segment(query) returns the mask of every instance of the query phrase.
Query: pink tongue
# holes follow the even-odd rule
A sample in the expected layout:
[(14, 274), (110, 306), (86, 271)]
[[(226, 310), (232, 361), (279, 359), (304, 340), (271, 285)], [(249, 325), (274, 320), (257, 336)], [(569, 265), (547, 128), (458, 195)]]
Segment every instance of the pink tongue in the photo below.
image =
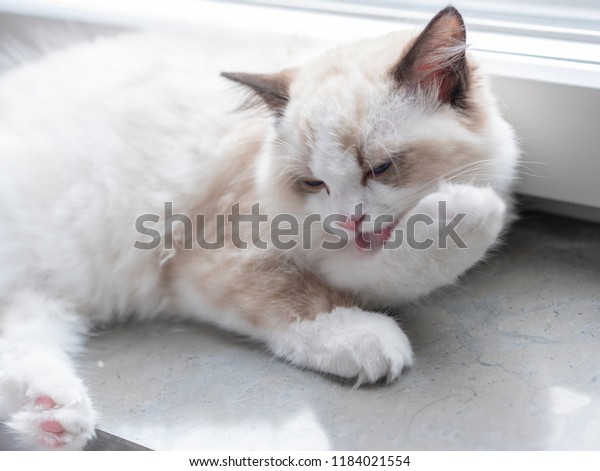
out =
[(370, 240), (369, 233), (364, 233), (356, 232), (355, 235), (355, 244), (359, 249), (364, 250), (368, 250), (370, 249), (372, 244), (371, 244)]
[(358, 248), (362, 250), (377, 250), (381, 248), (386, 240), (389, 238), (393, 230), (393, 225), (385, 228), (382, 232), (377, 234), (368, 232), (366, 233), (355, 232), (355, 243)]

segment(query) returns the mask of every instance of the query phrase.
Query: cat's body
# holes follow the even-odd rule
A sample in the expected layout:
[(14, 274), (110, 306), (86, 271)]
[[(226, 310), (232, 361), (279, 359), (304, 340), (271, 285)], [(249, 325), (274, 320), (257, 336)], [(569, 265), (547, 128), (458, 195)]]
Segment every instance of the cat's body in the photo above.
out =
[[(27, 446), (78, 449), (93, 435), (94, 414), (85, 388), (73, 369), (68, 355), (79, 348), (85, 332), (92, 325), (130, 316), (146, 319), (165, 315), (209, 322), (263, 341), (276, 355), (298, 365), (365, 382), (396, 378), (413, 357), (407, 337), (391, 318), (368, 310), (407, 302), (453, 281), (483, 256), (503, 228), (517, 153), (510, 127), (501, 119), (477, 69), (464, 55), (464, 30), (455, 9), (441, 12), (416, 42), (402, 33), (338, 48), (299, 68), (272, 75), (227, 74), (228, 78), (250, 88), (272, 113), (233, 112), (226, 80), (218, 75), (220, 69), (247, 65), (234, 49), (208, 67), (201, 61), (202, 50), (171, 39), (147, 35), (127, 36), (78, 47), (7, 74), (0, 81), (0, 414)], [(301, 245), (288, 250), (273, 246), (271, 221), (279, 214), (293, 215), (302, 227), (308, 216), (338, 214), (348, 217), (336, 225), (348, 234), (350, 244), (338, 250), (320, 248), (322, 240), (332, 240), (317, 221), (311, 234), (290, 237)], [(449, 216), (466, 213), (458, 232), (468, 248), (439, 248), (439, 201), (446, 202)], [(203, 215), (205, 241), (223, 240), (223, 248), (210, 250), (187, 238), (181, 218), (165, 229), (165, 205), (172, 202), (172, 213), (190, 216), (197, 236), (196, 215)], [(415, 226), (415, 240), (433, 239), (433, 246), (424, 251), (405, 243), (390, 251), (386, 247), (416, 214), (430, 217), (434, 224)], [(223, 233), (216, 227), (217, 215), (230, 215), (237, 202), (240, 214), (250, 214), (256, 202), (265, 218), (254, 235), (250, 224), (240, 223), (238, 232), (225, 220)], [(149, 239), (135, 228), (138, 216), (156, 214), (161, 222), (142, 226), (155, 228), (162, 238), (158, 246), (145, 250), (133, 246)], [(392, 215), (382, 237), (363, 215)], [(371, 251), (354, 242), (362, 233), (373, 245)], [(237, 239), (250, 243), (247, 249), (238, 248)], [(434, 62), (419, 63), (420, 57), (430, 57)], [(363, 213), (352, 216), (359, 202)], [(311, 238), (311, 248), (301, 248)], [(268, 243), (264, 249), (257, 235)], [(172, 237), (173, 248), (164, 247)]]

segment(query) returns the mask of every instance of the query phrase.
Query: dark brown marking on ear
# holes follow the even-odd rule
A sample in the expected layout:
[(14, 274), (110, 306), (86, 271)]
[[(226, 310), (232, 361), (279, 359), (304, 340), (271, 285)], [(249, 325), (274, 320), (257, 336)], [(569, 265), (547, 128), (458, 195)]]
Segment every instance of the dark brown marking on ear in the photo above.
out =
[(392, 70), (393, 77), (398, 84), (426, 88), (437, 88), (438, 97), (440, 101), (461, 108), (465, 106), (464, 96), (469, 84), (468, 70), (466, 56), (466, 31), (462, 17), (456, 8), (449, 6), (440, 11), (417, 37), (402, 59)]
[(272, 74), (259, 74), (222, 72), (221, 76), (239, 84), (249, 88), (272, 111), (278, 116), (282, 116), (289, 101), (289, 87), (294, 75), (294, 69), (287, 69), (280, 72)]

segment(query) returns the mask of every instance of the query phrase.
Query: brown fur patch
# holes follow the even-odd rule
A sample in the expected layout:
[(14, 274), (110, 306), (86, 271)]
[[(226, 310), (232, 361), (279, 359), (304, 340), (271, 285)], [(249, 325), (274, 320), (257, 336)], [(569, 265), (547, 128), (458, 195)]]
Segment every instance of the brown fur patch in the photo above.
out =
[(440, 178), (454, 177), (458, 169), (468, 164), (477, 162), (484, 157), (470, 146), (458, 142), (436, 143), (421, 142), (410, 145), (393, 161), (397, 164), (391, 167), (385, 172), (375, 177), (378, 181), (398, 187), (419, 187), (434, 182)]
[[(209, 184), (203, 200), (188, 212), (190, 216), (200, 214), (205, 217), (204, 235), (207, 240), (213, 241), (218, 237), (225, 243), (223, 248), (212, 250), (201, 249), (196, 243), (193, 250), (179, 250), (164, 270), (172, 284), (182, 278), (191, 281), (206, 302), (220, 310), (236, 313), (254, 325), (282, 325), (296, 319), (313, 319), (317, 314), (329, 312), (338, 306), (356, 306), (352, 296), (329, 286), (315, 274), (297, 265), (276, 249), (261, 250), (237, 248), (232, 242), (232, 236), (237, 235), (243, 241), (252, 241), (250, 224), (240, 224), (240, 233), (232, 235), (230, 224), (225, 224), (225, 231), (217, 235), (216, 218), (217, 214), (230, 215), (232, 206), (239, 202), (241, 214), (250, 214), (252, 205), (260, 201), (254, 183), (254, 167), (261, 144), (260, 139), (250, 139), (264, 134), (264, 125), (244, 121), (239, 127), (246, 130), (246, 144), (231, 147), (232, 151), (224, 154), (218, 171)], [(266, 223), (260, 232), (268, 238), (268, 227)]]

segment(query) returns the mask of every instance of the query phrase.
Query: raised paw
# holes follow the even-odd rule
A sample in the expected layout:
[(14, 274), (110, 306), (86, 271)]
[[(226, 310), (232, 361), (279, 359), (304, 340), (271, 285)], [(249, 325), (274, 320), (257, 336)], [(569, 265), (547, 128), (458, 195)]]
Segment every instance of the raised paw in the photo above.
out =
[(94, 435), (94, 428), (95, 416), (86, 392), (79, 394), (67, 394), (68, 399), (64, 402), (44, 394), (26, 398), (25, 403), (21, 409), (12, 416), (8, 425), (17, 435), (22, 444), (29, 448), (44, 449), (81, 450)]
[(409, 340), (393, 319), (381, 314), (370, 312), (357, 308), (338, 307), (331, 312), (318, 315), (314, 320), (305, 320), (294, 322), (285, 330), (274, 335), (270, 345), (275, 354), (299, 366), (305, 367), (347, 378), (356, 378), (356, 384), (372, 383), (384, 378), (388, 383), (395, 380), (404, 368), (411, 365), (413, 356)]
[(491, 187), (478, 187), (470, 185), (445, 183), (440, 186), (439, 191), (425, 196), (414, 209), (412, 214), (426, 215), (430, 217), (434, 224), (422, 224), (414, 227), (421, 233), (416, 234), (415, 240), (433, 240), (435, 245), (431, 248), (438, 249), (435, 259), (439, 262), (445, 262), (440, 265), (442, 272), (452, 275), (459, 275), (484, 256), (486, 251), (497, 241), (506, 221), (506, 204)]
[(438, 206), (438, 218), (443, 218), (447, 222), (458, 217), (462, 218), (457, 227), (457, 231), (466, 241), (477, 242), (481, 245), (490, 245), (495, 241), (505, 223), (506, 209), (506, 204), (491, 187), (479, 187), (463, 184), (452, 184), (446, 183), (441, 185), (439, 193), (435, 193), (429, 197), (437, 204), (441, 201), (445, 202), (445, 209), (443, 213)]

